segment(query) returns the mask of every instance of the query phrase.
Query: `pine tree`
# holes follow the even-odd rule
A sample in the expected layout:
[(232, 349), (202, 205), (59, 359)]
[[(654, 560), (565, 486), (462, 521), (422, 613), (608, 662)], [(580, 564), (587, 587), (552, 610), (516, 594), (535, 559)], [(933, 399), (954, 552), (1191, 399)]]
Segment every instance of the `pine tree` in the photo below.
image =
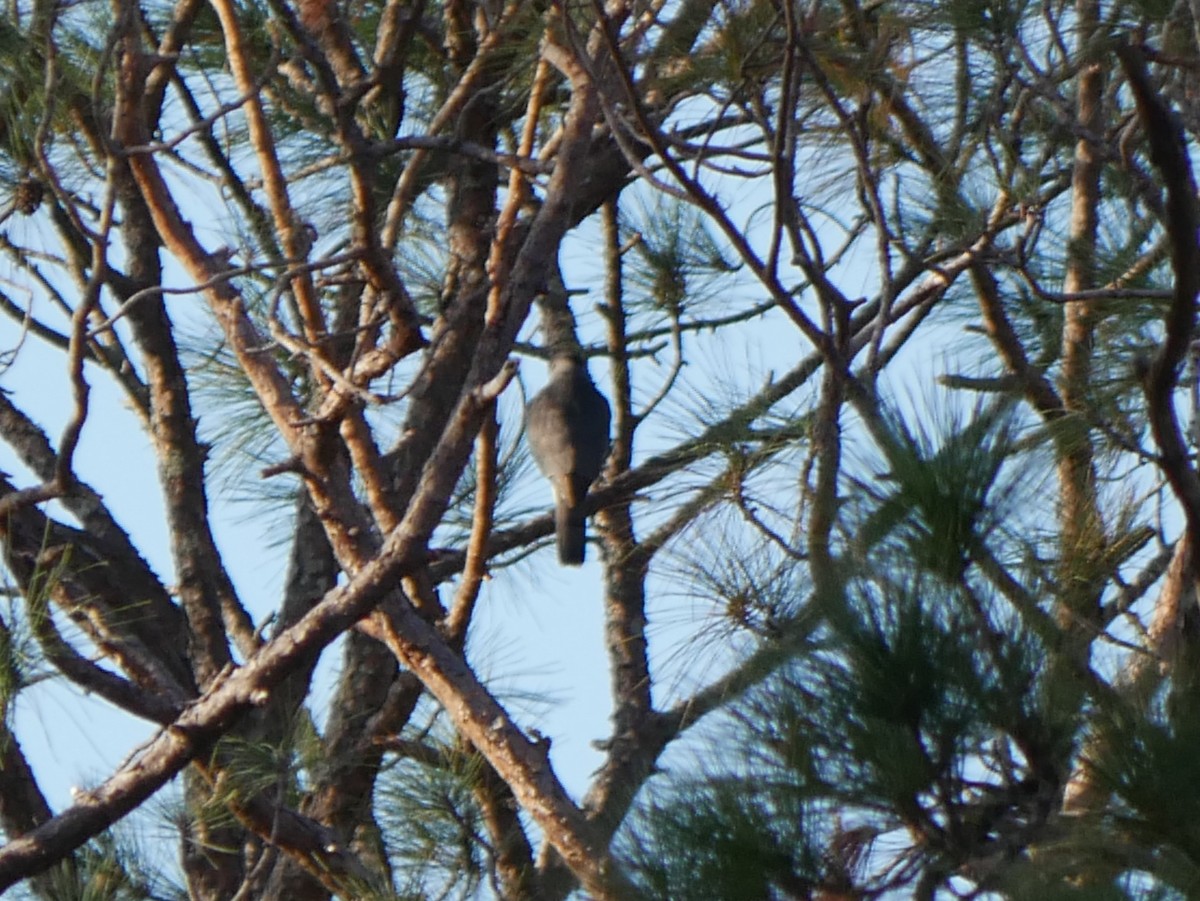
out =
[[(1200, 394), (1194, 342), (1200, 223), (1190, 158), (1200, 26), (1194, 3), (1017, 0), (613, 3), (120, 1), (36, 3), (0, 13), (0, 184), (4, 184), (0, 434), (8, 450), (0, 480), (0, 543), (11, 604), (0, 613), (0, 886), (44, 898), (592, 898), (1193, 897), (1200, 882), (1200, 848), (1191, 847), (1199, 652), (1193, 547), (1200, 534), (1200, 478), (1193, 458)], [(584, 360), (612, 410), (610, 455), (585, 503), (593, 562), (573, 581), (558, 580), (549, 496), (521, 437), (525, 403), (562, 347)], [(599, 594), (612, 719), (597, 769), (578, 798), (563, 783), (561, 745), (597, 737), (550, 730), (546, 698), (596, 680), (584, 668), (519, 680), (488, 644), (588, 622), (579, 584)], [(55, 806), (16, 712), (48, 685), (75, 685), (97, 708), (153, 727), (116, 769)], [(268, 598), (240, 581), (220, 498), (241, 501), (286, 572)], [(135, 440), (149, 444), (157, 471), (132, 473), (122, 457)], [(155, 529), (129, 511), (155, 497)]]

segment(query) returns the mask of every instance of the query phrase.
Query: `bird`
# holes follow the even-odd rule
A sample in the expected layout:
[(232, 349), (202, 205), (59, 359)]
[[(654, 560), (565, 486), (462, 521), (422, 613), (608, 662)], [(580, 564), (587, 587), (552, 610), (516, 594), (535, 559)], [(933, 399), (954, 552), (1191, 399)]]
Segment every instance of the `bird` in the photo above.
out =
[(555, 504), (556, 540), (559, 560), (562, 565), (579, 566), (585, 561), (586, 526), (583, 506), (589, 487), (599, 475), (609, 450), (610, 408), (608, 402), (592, 381), (581, 351), (574, 347), (552, 351), (548, 384), (529, 402), (526, 413), (526, 431), (528, 444), (540, 471), (551, 483)]

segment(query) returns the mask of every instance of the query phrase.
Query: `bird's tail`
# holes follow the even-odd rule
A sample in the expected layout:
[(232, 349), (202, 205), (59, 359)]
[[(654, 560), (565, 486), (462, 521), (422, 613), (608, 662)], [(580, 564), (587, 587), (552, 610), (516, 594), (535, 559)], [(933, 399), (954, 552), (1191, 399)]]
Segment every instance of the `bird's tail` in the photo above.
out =
[(556, 505), (556, 539), (560, 564), (579, 566), (585, 562), (586, 540), (586, 520), (581, 504), (573, 504), (561, 498)]

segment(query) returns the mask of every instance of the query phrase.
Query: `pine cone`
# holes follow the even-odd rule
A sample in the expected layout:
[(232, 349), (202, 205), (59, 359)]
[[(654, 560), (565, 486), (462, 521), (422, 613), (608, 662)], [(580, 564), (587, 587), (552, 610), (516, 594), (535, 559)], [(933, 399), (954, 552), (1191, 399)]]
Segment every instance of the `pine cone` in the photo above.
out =
[(13, 198), (15, 210), (25, 216), (33, 215), (40, 207), (44, 194), (44, 187), (42, 183), (34, 179), (26, 179), (16, 185)]

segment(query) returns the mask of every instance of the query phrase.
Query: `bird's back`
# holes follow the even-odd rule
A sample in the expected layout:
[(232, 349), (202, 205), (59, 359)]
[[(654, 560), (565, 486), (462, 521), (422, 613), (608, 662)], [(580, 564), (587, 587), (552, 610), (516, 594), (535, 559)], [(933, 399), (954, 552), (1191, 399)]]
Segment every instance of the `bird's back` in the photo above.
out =
[(587, 485), (598, 476), (608, 451), (610, 419), (609, 404), (591, 381), (583, 366), (574, 366), (571, 370), (557, 373), (542, 391), (530, 402), (527, 412), (527, 429), (529, 444), (539, 468), (546, 476), (573, 475), (581, 477)]

